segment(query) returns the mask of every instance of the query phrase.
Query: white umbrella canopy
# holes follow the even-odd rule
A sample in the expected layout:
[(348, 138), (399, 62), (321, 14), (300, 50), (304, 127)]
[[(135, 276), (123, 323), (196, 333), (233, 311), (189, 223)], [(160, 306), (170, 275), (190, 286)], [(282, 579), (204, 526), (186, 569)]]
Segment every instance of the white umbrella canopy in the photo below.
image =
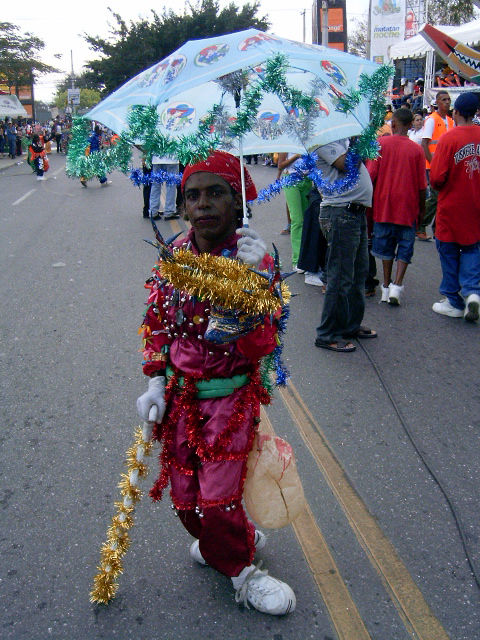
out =
[(280, 151), (303, 153), (310, 148), (342, 138), (360, 134), (369, 121), (369, 106), (366, 98), (348, 114), (336, 110), (338, 100), (346, 91), (358, 88), (361, 73), (370, 75), (379, 67), (373, 62), (329, 48), (297, 42), (252, 29), (246, 31), (195, 41), (189, 41), (168, 57), (133, 78), (93, 108), (85, 117), (100, 122), (120, 135), (128, 129), (128, 114), (133, 105), (155, 106), (158, 114), (158, 130), (162, 135), (177, 138), (194, 134), (214, 105), (220, 105), (219, 115), (211, 127), (212, 136), (220, 133), (221, 141), (220, 147), (238, 155), (240, 141), (229, 135), (227, 126), (235, 121), (237, 113), (234, 98), (217, 79), (241, 70), (248, 79), (247, 90), (264, 75), (266, 62), (279, 53), (287, 57), (286, 80), (288, 85), (314, 98), (318, 107), (315, 111), (315, 122), (301, 110), (293, 108), (274, 93), (265, 93), (258, 109), (255, 126), (242, 137), (243, 153), (248, 154)]
[(0, 119), (9, 118), (28, 117), (28, 114), (16, 95), (0, 95)]

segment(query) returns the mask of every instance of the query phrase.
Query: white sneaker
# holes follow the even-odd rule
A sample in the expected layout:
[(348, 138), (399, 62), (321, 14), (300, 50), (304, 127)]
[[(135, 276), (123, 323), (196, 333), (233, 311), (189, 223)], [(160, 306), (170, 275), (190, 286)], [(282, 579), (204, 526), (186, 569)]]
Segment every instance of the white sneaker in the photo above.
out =
[(432, 309), (434, 312), (451, 317), (461, 317), (464, 315), (464, 311), (456, 308), (452, 306), (447, 298), (445, 298), (440, 301), (433, 304)]
[(318, 274), (318, 273), (305, 272), (305, 284), (309, 285), (318, 286), (320, 287), (324, 285), (324, 283)]
[(393, 306), (399, 306), (400, 303), (400, 299), (402, 295), (404, 290), (404, 285), (400, 286), (393, 283), (391, 283), (389, 287), (389, 292), (388, 303)]
[(293, 270), (297, 273), (304, 274), (305, 272), (305, 270), (299, 268), (295, 265), (294, 267), (293, 265)]
[(44, 181), (45, 179), (45, 177), (43, 176), (37, 176), (37, 181)]
[[(199, 540), (197, 539), (191, 544), (189, 552), (191, 558), (203, 566), (207, 566), (207, 563), (203, 557), (200, 551), (199, 546)], [(256, 529), (255, 532), (254, 543), (257, 551), (261, 550), (265, 547), (266, 543), (266, 535), (262, 532)]]
[(249, 608), (248, 603), (261, 612), (273, 615), (283, 615), (295, 611), (296, 599), (293, 590), (285, 583), (268, 575), (268, 571), (261, 571), (258, 566), (252, 565), (243, 569), (239, 576), (231, 578), (233, 585), (236, 590), (235, 599), (237, 603), (243, 603), (245, 607)]
[(480, 317), (480, 296), (477, 294), (470, 294), (466, 300), (466, 305), (464, 313), (464, 319), (469, 322), (477, 322)]
[(381, 296), (381, 301), (379, 302), (383, 302), (388, 303), (389, 301), (389, 297), (390, 287), (385, 287), (382, 283), (381, 291), (382, 295)]
[(99, 186), (103, 187), (108, 186), (112, 184), (112, 181), (110, 180), (108, 180), (104, 182)]

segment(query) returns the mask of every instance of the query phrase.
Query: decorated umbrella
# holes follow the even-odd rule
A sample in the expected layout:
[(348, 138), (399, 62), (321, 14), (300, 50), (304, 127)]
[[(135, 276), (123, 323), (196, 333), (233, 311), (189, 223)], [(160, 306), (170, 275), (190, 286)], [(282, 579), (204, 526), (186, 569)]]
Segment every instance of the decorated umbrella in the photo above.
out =
[[(305, 154), (311, 149), (338, 139), (364, 134), (363, 148), (356, 147), (362, 157), (376, 156), (375, 132), (383, 122), (384, 108), (377, 98), (385, 88), (391, 70), (364, 59), (322, 46), (301, 43), (251, 29), (246, 31), (186, 43), (167, 58), (134, 77), (91, 110), (85, 118), (98, 121), (120, 134), (121, 140), (139, 143), (145, 151), (148, 163), (153, 155), (177, 157), (184, 165), (207, 156), (212, 148), (223, 149), (238, 155), (282, 151)], [(323, 187), (322, 177), (315, 173), (315, 161), (308, 157), (297, 174), (287, 177), (291, 184), (308, 174), (319, 187)], [(145, 178), (138, 169), (132, 177), (136, 185), (145, 179), (157, 181), (178, 180), (178, 176), (156, 175)], [(81, 170), (67, 161), (67, 170), (74, 175), (80, 175), (89, 161), (81, 158)], [(120, 166), (125, 167), (125, 146), (121, 144), (110, 155), (122, 155)], [(343, 185), (351, 184), (355, 177), (353, 168)], [(283, 183), (270, 190), (269, 195), (278, 192)], [(105, 164), (103, 173), (114, 165), (114, 161)], [(372, 107), (378, 111), (372, 125)], [(93, 157), (92, 162), (102, 162), (101, 158)]]
[[(202, 123), (209, 117), (213, 106), (218, 108), (208, 131), (213, 136), (217, 134), (216, 146), (238, 155), (241, 140), (245, 154), (281, 151), (303, 153), (308, 149), (335, 140), (360, 134), (369, 122), (369, 105), (366, 95), (348, 114), (337, 109), (339, 101), (347, 91), (358, 88), (361, 74), (371, 75), (379, 67), (372, 62), (334, 49), (297, 42), (251, 29), (245, 31), (199, 40), (189, 41), (168, 57), (133, 78), (93, 108), (85, 117), (100, 122), (119, 134), (128, 130), (131, 123), (131, 106), (138, 105), (155, 107), (158, 117), (156, 128), (164, 136), (182, 141), (196, 136)], [(238, 86), (234, 85), (240, 71), (243, 100), (256, 87), (260, 87), (260, 101), (257, 93), (247, 106), (256, 108), (246, 127), (228, 130), (238, 119)], [(282, 84), (313, 98), (316, 107), (308, 118), (305, 108), (292, 105), (290, 96), (282, 95)], [(266, 64), (280, 54), (286, 58), (285, 75), (265, 84)], [(316, 123), (310, 126), (314, 114)]]

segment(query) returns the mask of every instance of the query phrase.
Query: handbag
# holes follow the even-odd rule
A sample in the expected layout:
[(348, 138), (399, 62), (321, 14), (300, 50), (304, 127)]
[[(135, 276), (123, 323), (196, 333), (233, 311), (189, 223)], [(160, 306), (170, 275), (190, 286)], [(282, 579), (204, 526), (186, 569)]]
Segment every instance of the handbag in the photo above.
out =
[(305, 498), (303, 489), (296, 465), (294, 454), (290, 444), (278, 436), (258, 431), (255, 436), (252, 448), (247, 461), (247, 472), (244, 487), (244, 500), (247, 511), (251, 518), (260, 526), (274, 529), (283, 527), (294, 521), (305, 507)]

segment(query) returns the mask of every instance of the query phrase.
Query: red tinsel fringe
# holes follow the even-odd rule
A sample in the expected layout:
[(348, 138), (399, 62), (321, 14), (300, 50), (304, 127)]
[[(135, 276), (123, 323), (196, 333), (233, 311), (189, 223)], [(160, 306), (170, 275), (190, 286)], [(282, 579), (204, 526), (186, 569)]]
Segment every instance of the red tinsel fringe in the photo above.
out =
[[(253, 420), (246, 447), (242, 451), (227, 452), (234, 433), (241, 427), (246, 415), (250, 410), (254, 419), (258, 404), (269, 404), (270, 396), (261, 383), (258, 368), (251, 375), (250, 382), (242, 388), (235, 402), (232, 413), (223, 431), (217, 435), (213, 443), (209, 445), (202, 436), (202, 421), (198, 406), (196, 380), (196, 376), (184, 375), (184, 385), (173, 410), (167, 411), (177, 390), (178, 372), (173, 375), (166, 388), (167, 418), (160, 424), (155, 425), (154, 438), (164, 444), (160, 456), (160, 474), (149, 493), (152, 500), (160, 500), (169, 481), (171, 466), (186, 475), (193, 475), (194, 469), (178, 464), (171, 451), (175, 430), (181, 417), (183, 421), (188, 443), (202, 462), (231, 461), (244, 460), (239, 494), (212, 501), (199, 500), (198, 505), (204, 507), (222, 505), (242, 498), (244, 481), (246, 476), (246, 460), (253, 444), (255, 425)], [(176, 509), (189, 510), (197, 505), (181, 504), (174, 500)]]

